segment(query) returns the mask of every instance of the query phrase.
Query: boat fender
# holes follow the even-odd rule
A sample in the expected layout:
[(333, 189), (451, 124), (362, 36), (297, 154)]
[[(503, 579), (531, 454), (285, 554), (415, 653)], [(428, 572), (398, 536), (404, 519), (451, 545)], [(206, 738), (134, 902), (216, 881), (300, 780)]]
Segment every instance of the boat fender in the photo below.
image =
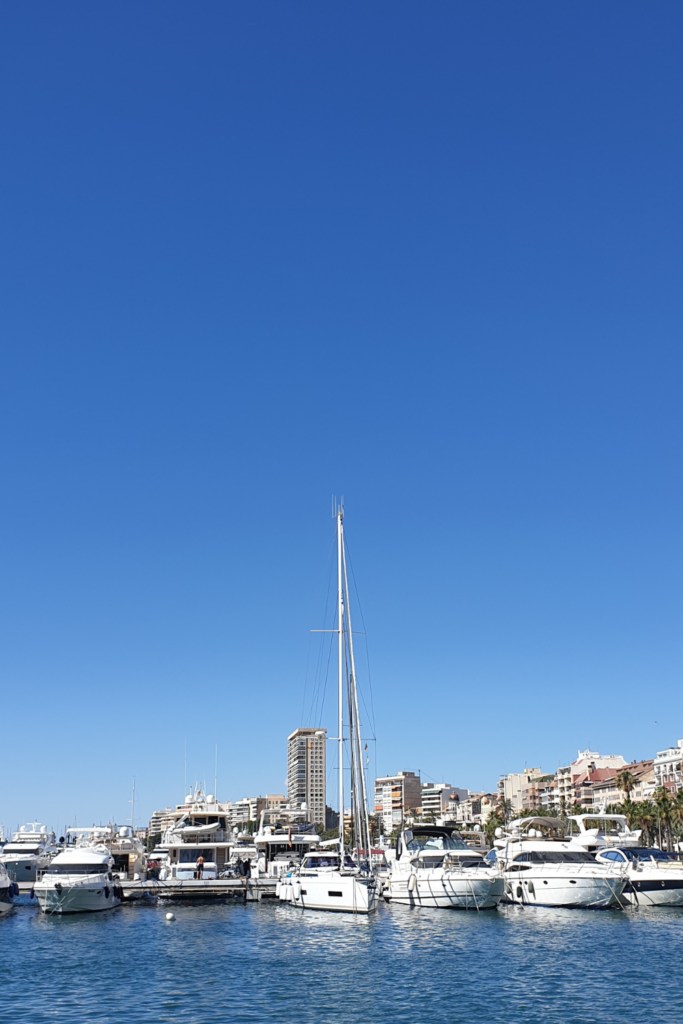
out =
[(104, 890), (104, 894), (106, 899), (109, 899), (110, 893), (110, 889), (108, 885), (105, 885)]
[(10, 898), (17, 896), (19, 893), (19, 887), (16, 882), (12, 881), (9, 886), (9, 894)]
[(417, 879), (415, 873), (411, 873), (408, 880), (407, 886), (408, 892), (412, 893), (415, 891)]
[(57, 882), (54, 887), (56, 892), (61, 893), (63, 887), (61, 882)]

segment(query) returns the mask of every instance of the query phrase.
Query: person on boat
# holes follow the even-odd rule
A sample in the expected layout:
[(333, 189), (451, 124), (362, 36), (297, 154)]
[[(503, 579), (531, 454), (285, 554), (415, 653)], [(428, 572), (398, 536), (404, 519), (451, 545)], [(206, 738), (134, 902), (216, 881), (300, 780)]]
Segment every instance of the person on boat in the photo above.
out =
[(196, 864), (195, 879), (201, 879), (203, 874), (204, 862), (204, 858), (200, 854), (196, 860)]

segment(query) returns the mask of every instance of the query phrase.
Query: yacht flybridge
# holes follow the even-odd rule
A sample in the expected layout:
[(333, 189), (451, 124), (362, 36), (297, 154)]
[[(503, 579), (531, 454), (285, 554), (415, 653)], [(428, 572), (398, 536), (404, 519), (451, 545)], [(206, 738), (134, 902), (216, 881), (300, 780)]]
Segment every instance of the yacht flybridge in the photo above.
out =
[(358, 851), (371, 850), (363, 761), (347, 574), (343, 508), (338, 507), (336, 513), (337, 535), (337, 617), (338, 695), (339, 837), (333, 846), (306, 853), (298, 870), (290, 873), (278, 883), (278, 895), (280, 899), (300, 908), (368, 914), (376, 909), (378, 900), (378, 882), (368, 863), (359, 856), (354, 861), (346, 847), (344, 833), (344, 742), (346, 730), (351, 782), (350, 793), (353, 846)]

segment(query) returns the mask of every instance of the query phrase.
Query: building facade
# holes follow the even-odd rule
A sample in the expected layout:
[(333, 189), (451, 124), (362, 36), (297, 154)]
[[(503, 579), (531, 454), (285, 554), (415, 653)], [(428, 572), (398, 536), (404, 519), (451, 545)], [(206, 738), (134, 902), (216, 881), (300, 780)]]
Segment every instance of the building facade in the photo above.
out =
[(679, 739), (676, 746), (657, 752), (654, 761), (654, 770), (656, 786), (664, 788), (674, 793), (683, 788), (683, 739)]
[(457, 805), (469, 797), (469, 790), (456, 787), (446, 783), (429, 783), (421, 786), (421, 807), (423, 819), (436, 822), (440, 819), (456, 820)]
[(314, 824), (324, 827), (326, 818), (326, 730), (314, 728), (299, 728), (288, 736), (288, 799), (291, 806), (298, 807), (305, 805), (308, 819)]
[(377, 778), (375, 784), (374, 812), (381, 821), (382, 827), (385, 835), (389, 835), (394, 829), (401, 827), (406, 819), (421, 806), (422, 792), (420, 777), (412, 772), (400, 772), (393, 776)]

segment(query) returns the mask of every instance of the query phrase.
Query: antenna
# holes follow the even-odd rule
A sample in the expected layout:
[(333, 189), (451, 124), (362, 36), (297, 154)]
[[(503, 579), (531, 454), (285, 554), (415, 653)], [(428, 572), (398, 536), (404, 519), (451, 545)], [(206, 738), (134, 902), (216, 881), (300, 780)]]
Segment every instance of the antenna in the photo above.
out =
[(217, 776), (218, 754), (218, 747), (216, 743), (215, 748), (215, 754), (214, 777), (214, 795), (217, 802)]

